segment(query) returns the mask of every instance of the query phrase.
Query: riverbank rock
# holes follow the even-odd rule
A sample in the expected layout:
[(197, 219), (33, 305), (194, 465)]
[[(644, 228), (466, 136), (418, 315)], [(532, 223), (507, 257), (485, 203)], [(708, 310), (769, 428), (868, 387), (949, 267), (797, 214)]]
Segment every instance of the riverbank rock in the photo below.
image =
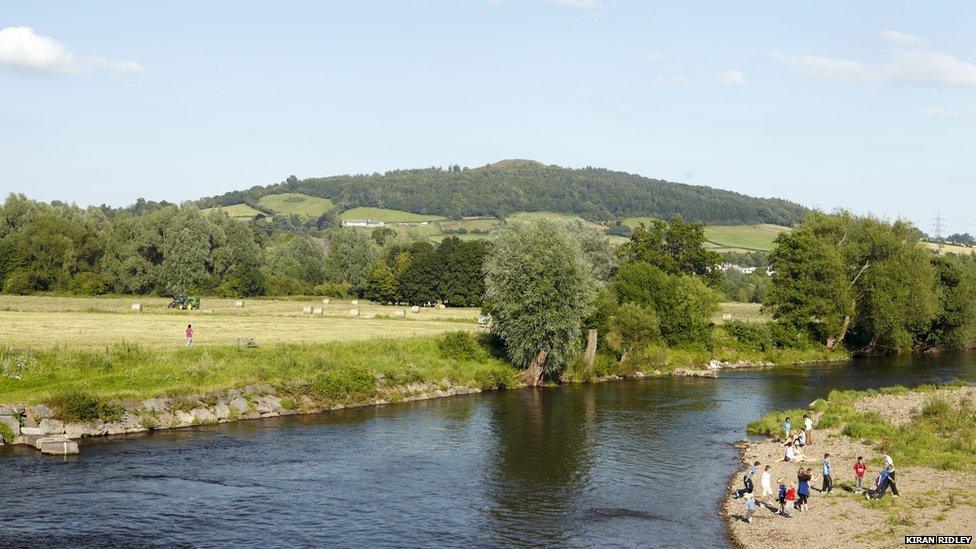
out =
[(218, 422), (218, 418), (209, 408), (203, 407), (193, 409), (189, 412), (196, 424), (210, 424)]
[(242, 396), (237, 396), (228, 403), (228, 407), (239, 414), (244, 414), (251, 408), (247, 401)]
[(253, 396), (273, 395), (276, 394), (275, 388), (269, 384), (253, 384), (248, 386), (244, 387), (242, 391), (244, 395)]
[(0, 416), (21, 416), (24, 410), (24, 407), (10, 406), (0, 406)]
[(151, 398), (143, 401), (142, 403), (142, 407), (145, 411), (153, 413), (159, 413), (168, 411), (172, 400), (168, 398)]
[(35, 447), (44, 454), (55, 455), (70, 455), (79, 453), (78, 443), (60, 434), (59, 436), (51, 436), (40, 438), (35, 441)]
[(60, 421), (52, 419), (42, 419), (37, 428), (38, 434), (45, 435), (55, 435), (64, 433), (64, 423)]
[(674, 372), (675, 376), (690, 377), (717, 378), (718, 376), (717, 372), (713, 370), (699, 370), (683, 369), (679, 369)]
[(71, 423), (65, 424), (64, 431), (65, 436), (72, 439), (77, 439), (91, 437), (102, 436), (107, 434), (107, 430), (103, 421), (99, 420), (80, 423)]
[(54, 412), (49, 408), (42, 404), (34, 406), (26, 406), (24, 412), (28, 419), (39, 422), (41, 420), (54, 418)]
[(0, 415), (0, 424), (6, 425), (11, 431), (14, 437), (21, 435), (21, 428), (19, 418), (15, 417), (11, 415)]

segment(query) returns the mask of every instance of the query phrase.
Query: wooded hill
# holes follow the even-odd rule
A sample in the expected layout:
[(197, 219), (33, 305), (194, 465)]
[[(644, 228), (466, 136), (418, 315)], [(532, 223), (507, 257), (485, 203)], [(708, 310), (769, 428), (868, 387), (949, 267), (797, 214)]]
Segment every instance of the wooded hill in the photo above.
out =
[(667, 219), (676, 214), (687, 220), (710, 224), (770, 224), (791, 226), (800, 221), (808, 210), (798, 204), (781, 199), (757, 198), (725, 190), (682, 184), (599, 168), (572, 169), (545, 165), (530, 160), (508, 160), (473, 169), (453, 166), (447, 169), (437, 168), (392, 171), (384, 174), (346, 175), (299, 180), (293, 176), (281, 183), (199, 199), (198, 205), (203, 208), (244, 204), (262, 210), (261, 198), (271, 194), (298, 193), (330, 200), (342, 209), (357, 207), (378, 207), (455, 218), (466, 216), (487, 216), (502, 219), (515, 212), (544, 211), (575, 214), (593, 221), (610, 221), (631, 217), (648, 216)]

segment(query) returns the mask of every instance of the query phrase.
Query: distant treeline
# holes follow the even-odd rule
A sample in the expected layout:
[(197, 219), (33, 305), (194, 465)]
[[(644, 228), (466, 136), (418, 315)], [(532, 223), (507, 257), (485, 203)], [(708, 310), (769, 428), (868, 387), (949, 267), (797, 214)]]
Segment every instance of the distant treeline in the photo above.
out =
[(712, 224), (749, 224), (766, 223), (791, 226), (800, 221), (807, 212), (806, 208), (786, 200), (757, 198), (725, 190), (676, 183), (597, 168), (571, 169), (525, 161), (514, 161), (473, 169), (454, 166), (448, 169), (435, 168), (391, 171), (384, 174), (347, 175), (299, 180), (293, 176), (278, 184), (227, 193), (197, 201), (201, 207), (225, 206), (242, 203), (256, 207), (258, 199), (269, 194), (295, 192), (328, 199), (345, 208), (364, 206), (386, 208), (454, 218), (465, 216), (490, 216), (502, 219), (518, 211), (550, 211), (576, 214), (589, 220), (610, 221), (627, 217), (648, 216), (669, 219), (676, 214), (686, 220)]
[(285, 217), (241, 223), (221, 211), (203, 212), (193, 204), (175, 205), (141, 201), (126, 210), (98, 207), (80, 208), (69, 204), (35, 202), (21, 195), (11, 195), (0, 207), (0, 292), (14, 294), (48, 292), (94, 295), (109, 293), (163, 295), (176, 293), (233, 296), (283, 295), (369, 296), (382, 301), (421, 304), (438, 301), (451, 305), (475, 306), (481, 304), (483, 289), (481, 270), (487, 243), (447, 238), (437, 245), (397, 235), (390, 229), (368, 231), (336, 228), (317, 230), (293, 223)]

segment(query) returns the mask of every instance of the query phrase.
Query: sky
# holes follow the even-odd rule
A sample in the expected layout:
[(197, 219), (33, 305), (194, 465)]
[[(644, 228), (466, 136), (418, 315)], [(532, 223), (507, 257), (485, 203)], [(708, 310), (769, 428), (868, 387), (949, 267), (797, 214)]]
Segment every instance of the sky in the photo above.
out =
[(457, 164), (473, 167), (512, 157), (571, 167), (595, 166), (755, 195), (781, 197), (828, 211), (840, 207), (890, 218), (907, 218), (928, 231), (939, 214), (947, 231), (976, 231), (976, 70), (976, 3), (968, 1), (660, 2), (629, 0), (499, 0), (387, 1), (362, 2), (5, 2), (0, 5), (0, 193), (88, 204), (127, 205), (139, 197), (176, 202), (281, 181), (288, 176), (309, 177)]

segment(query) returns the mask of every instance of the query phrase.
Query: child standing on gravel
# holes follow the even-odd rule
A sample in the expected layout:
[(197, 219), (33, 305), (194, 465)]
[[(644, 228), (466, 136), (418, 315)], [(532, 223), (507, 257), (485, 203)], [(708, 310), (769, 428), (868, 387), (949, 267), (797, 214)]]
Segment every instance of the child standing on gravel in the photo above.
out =
[(783, 429), (785, 434), (784, 438), (785, 442), (790, 440), (792, 428), (789, 416), (787, 417), (783, 424)]
[(745, 497), (746, 512), (745, 521), (748, 523), (752, 523), (752, 517), (755, 513), (757, 509), (757, 504), (753, 494), (748, 492)]
[[(796, 504), (797, 495), (797, 491), (792, 480), (786, 493), (786, 500), (787, 504), (792, 503), (793, 509), (799, 509), (797, 502)], [(792, 517), (792, 513), (787, 509), (785, 510), (786, 516)]]
[(823, 476), (823, 480), (821, 492), (824, 493), (830, 493), (832, 490), (832, 486), (831, 467), (829, 459), (831, 454), (825, 452), (823, 462), (823, 468), (822, 472)]
[(795, 505), (796, 509), (801, 511), (805, 511), (808, 505), (809, 491), (809, 483), (812, 477), (811, 470), (808, 468), (805, 472), (803, 468), (799, 468), (797, 476), (797, 501)]
[(761, 504), (766, 505), (767, 501), (767, 497), (771, 497), (773, 493), (771, 486), (771, 481), (770, 466), (766, 465), (761, 476)]
[(784, 478), (780, 477), (777, 481), (779, 488), (777, 500), (780, 506), (779, 514), (786, 516), (787, 512), (786, 507), (788, 490)]
[(858, 456), (853, 468), (855, 476), (855, 492), (860, 494), (863, 490), (863, 479), (866, 473), (866, 465), (863, 460), (863, 456)]
[(804, 424), (805, 444), (809, 445), (812, 444), (812, 434), (813, 422), (809, 415), (810, 414), (804, 414)]

